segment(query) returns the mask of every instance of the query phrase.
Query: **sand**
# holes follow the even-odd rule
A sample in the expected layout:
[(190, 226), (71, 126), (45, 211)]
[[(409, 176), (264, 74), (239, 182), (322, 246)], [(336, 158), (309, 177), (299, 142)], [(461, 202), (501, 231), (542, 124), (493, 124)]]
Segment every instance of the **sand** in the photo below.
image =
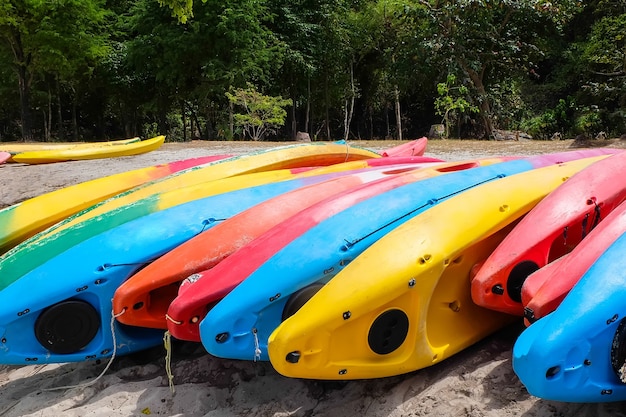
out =
[[(183, 416), (498, 416), (626, 416), (626, 403), (580, 404), (545, 401), (529, 395), (512, 370), (511, 351), (516, 337), (523, 329), (522, 323), (516, 323), (433, 367), (395, 377), (345, 382), (303, 380), (286, 378), (275, 372), (269, 363), (223, 360), (208, 355), (199, 344), (179, 343), (174, 346), (172, 367), (176, 393), (171, 393), (165, 368), (165, 350), (161, 347), (129, 356), (115, 358), (104, 375), (96, 379), (108, 365), (108, 361), (25, 366), (0, 366), (0, 416), (139, 416), (148, 415)], [(151, 165), (204, 155), (227, 153), (241, 154), (257, 148), (278, 145), (263, 143), (194, 142), (181, 144), (167, 144), (157, 151), (132, 157), (31, 166), (18, 164), (0, 165), (0, 208), (58, 188), (99, 177)], [(457, 161), (468, 157), (504, 154), (532, 154), (546, 150), (562, 150), (572, 147), (572, 141), (538, 143), (509, 142), (496, 144), (492, 142), (451, 144), (445, 140), (430, 143), (426, 155)], [(356, 143), (374, 149), (381, 149), (394, 143)], [(58, 389), (54, 388), (86, 384), (92, 385)], [(608, 146), (623, 146), (613, 140)]]

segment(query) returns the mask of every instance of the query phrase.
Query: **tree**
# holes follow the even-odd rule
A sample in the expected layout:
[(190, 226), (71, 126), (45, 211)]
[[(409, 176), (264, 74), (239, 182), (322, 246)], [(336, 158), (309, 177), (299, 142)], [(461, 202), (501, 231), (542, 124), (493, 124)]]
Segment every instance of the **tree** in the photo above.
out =
[(485, 136), (490, 138), (493, 127), (493, 118), (490, 100), (490, 90), (500, 81), (517, 74), (527, 74), (532, 67), (534, 61), (541, 56), (543, 36), (549, 28), (559, 29), (576, 12), (582, 8), (582, 2), (577, 0), (559, 0), (555, 1), (529, 0), (419, 0), (419, 6), (410, 12), (418, 19), (426, 19), (430, 23), (423, 34), (424, 44), (430, 51), (431, 56), (442, 68), (446, 68), (460, 77), (466, 77), (471, 81), (474, 103), (479, 109)]
[(235, 125), (243, 129), (244, 137), (248, 136), (255, 141), (261, 140), (267, 132), (274, 132), (276, 128), (284, 125), (285, 120), (287, 113), (284, 107), (292, 104), (291, 100), (280, 97), (267, 96), (259, 93), (252, 84), (248, 84), (247, 88), (234, 89), (230, 92), (225, 93), (230, 103), (243, 109), (244, 113), (240, 113), (234, 114), (234, 119)]
[(98, 60), (106, 53), (105, 36), (101, 32), (106, 15), (99, 0), (61, 0), (53, 2), (42, 0), (0, 0), (0, 40), (0, 47), (9, 48), (13, 59), (11, 64), (17, 76), (20, 96), (22, 139), (33, 140), (32, 129), (31, 89), (36, 79), (42, 79), (47, 74), (54, 74), (67, 82), (74, 81), (90, 73)]
[(466, 98), (469, 90), (465, 85), (455, 86), (456, 78), (453, 74), (448, 74), (447, 79), (445, 83), (439, 83), (437, 87), (439, 95), (435, 101), (435, 106), (437, 113), (443, 117), (445, 128), (445, 137), (449, 138), (449, 130), (451, 122), (451, 115), (458, 111), (462, 113), (468, 111), (477, 113), (478, 109), (476, 106), (472, 106)]

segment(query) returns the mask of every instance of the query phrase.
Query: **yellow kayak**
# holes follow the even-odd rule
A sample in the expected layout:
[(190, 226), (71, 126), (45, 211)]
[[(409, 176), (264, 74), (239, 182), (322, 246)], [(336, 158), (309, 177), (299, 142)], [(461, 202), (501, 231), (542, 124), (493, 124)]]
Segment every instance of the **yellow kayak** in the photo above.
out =
[(104, 147), (137, 142), (141, 140), (138, 136), (132, 138), (100, 142), (0, 142), (0, 151), (8, 152), (12, 154), (16, 154), (22, 152), (26, 152), (48, 150), (55, 150), (81, 148), (91, 148), (100, 146)]
[[(252, 153), (190, 168), (147, 183), (103, 201), (56, 224), (31, 238), (31, 240), (39, 240), (53, 233), (57, 233), (84, 221), (101, 216), (108, 212), (116, 210), (145, 198), (175, 190), (192, 190), (200, 191), (202, 184), (233, 176), (275, 170), (319, 166), (319, 169), (306, 172), (299, 175), (315, 175), (347, 169), (353, 169), (364, 164), (357, 161), (373, 158), (380, 158), (380, 155), (372, 151), (339, 143), (323, 143), (289, 145)], [(180, 204), (194, 197), (189, 192), (173, 193), (182, 199), (177, 202)], [(212, 191), (208, 190), (197, 194), (195, 198), (202, 198)], [(199, 185), (200, 188), (187, 188)]]
[(30, 164), (38, 164), (69, 161), (76, 160), (85, 160), (137, 155), (158, 149), (165, 142), (165, 136), (158, 136), (150, 139), (111, 146), (104, 146), (100, 145), (92, 146), (85, 146), (57, 149), (50, 149), (35, 151), (26, 151), (15, 154), (12, 158), (14, 162)]
[(388, 233), (359, 256), (322, 288), (299, 310), (275, 329), (268, 341), (269, 357), (275, 369), (285, 376), (326, 380), (375, 378), (402, 374), (436, 364), (480, 340), (511, 321), (513, 317), (483, 308), (472, 303), (470, 288), (470, 275), (474, 266), (485, 259), (522, 216), (572, 175), (606, 156), (601, 156), (540, 168), (490, 182), (464, 192), (435, 206)]

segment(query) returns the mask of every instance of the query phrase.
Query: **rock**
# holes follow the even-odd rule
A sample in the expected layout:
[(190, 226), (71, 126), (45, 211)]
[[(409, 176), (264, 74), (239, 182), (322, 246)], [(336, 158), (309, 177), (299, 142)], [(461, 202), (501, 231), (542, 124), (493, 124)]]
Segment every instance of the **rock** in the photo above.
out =
[(445, 138), (445, 125), (443, 124), (433, 124), (435, 125), (431, 125), (428, 136), (429, 139), (438, 139)]
[(310, 135), (306, 132), (302, 132), (298, 131), (296, 134), (296, 136), (295, 140), (299, 142), (311, 142), (311, 140)]
[(492, 133), (494, 140), (511, 140), (515, 141), (524, 140), (533, 140), (532, 136), (528, 133), (517, 130), (512, 131), (510, 130), (504, 130), (494, 129)]

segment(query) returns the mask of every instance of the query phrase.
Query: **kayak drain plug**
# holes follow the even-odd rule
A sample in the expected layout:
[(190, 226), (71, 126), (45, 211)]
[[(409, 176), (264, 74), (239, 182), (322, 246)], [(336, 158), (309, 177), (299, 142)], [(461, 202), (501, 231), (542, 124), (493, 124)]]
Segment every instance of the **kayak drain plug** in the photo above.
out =
[(216, 335), (215, 339), (217, 343), (224, 343), (228, 340), (229, 336), (229, 334), (228, 332), (224, 332), (217, 335)]
[(299, 351), (295, 351), (288, 353), (286, 356), (286, 361), (290, 363), (298, 363), (301, 355)]
[(504, 293), (504, 289), (501, 284), (497, 284), (492, 287), (492, 293), (496, 294), (497, 295), (503, 295)]

